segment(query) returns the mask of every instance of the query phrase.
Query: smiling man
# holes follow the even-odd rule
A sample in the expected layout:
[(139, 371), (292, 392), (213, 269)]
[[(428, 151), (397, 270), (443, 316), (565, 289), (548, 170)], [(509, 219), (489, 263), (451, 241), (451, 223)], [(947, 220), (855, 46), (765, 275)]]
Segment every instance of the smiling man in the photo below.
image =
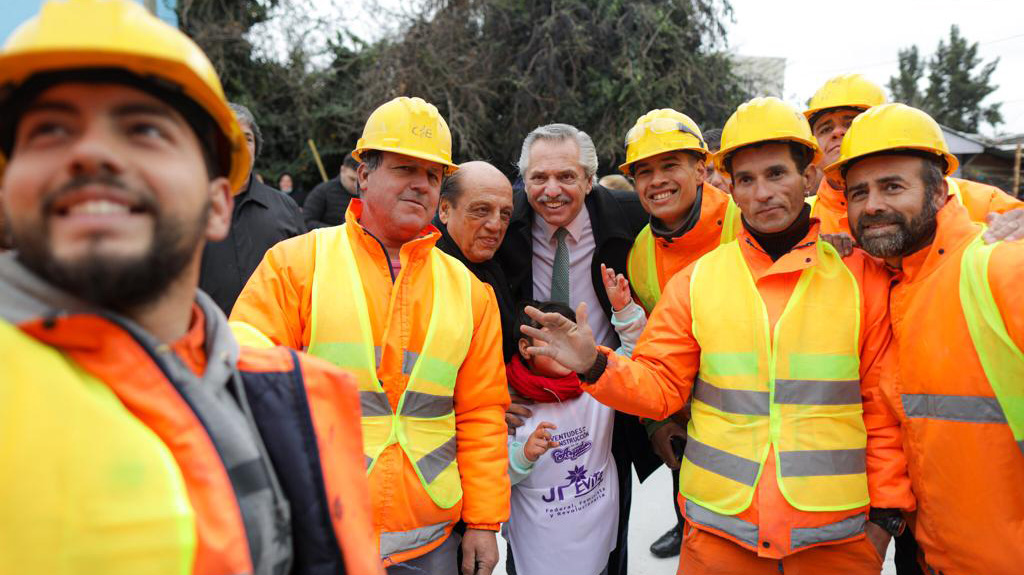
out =
[(71, 0), (44, 4), (39, 15), (18, 29), (0, 51), (0, 151), (5, 161), (2, 206), (18, 249), (0, 257), (0, 491), (0, 573), (208, 574), (213, 575), (378, 571), (360, 452), (357, 390), (351, 378), (332, 366), (286, 350), (240, 350), (221, 311), (197, 286), (202, 248), (228, 234), (233, 192), (248, 176), (249, 156), (241, 129), (231, 113), (212, 65), (190, 39), (128, 0)]
[(889, 534), (900, 530), (899, 510), (914, 507), (897, 421), (884, 406), (878, 389), (891, 337), (887, 308), (888, 274), (862, 251), (842, 260), (831, 246), (819, 240), (817, 223), (810, 218), (803, 196), (812, 183), (818, 150), (805, 119), (789, 105), (775, 98), (757, 98), (739, 107), (726, 124), (716, 164), (731, 175), (734, 197), (744, 217), (740, 237), (709, 253), (671, 279), (630, 359), (611, 355), (607, 347), (598, 347), (584, 320), (577, 325), (559, 315), (528, 311), (546, 330), (523, 327), (524, 332), (549, 344), (528, 351), (549, 356), (586, 377), (584, 389), (606, 405), (645, 417), (662, 418), (677, 411), (692, 397), (692, 415), (681, 469), (679, 498), (687, 521), (678, 573), (686, 575), (808, 573), (879, 574)]
[(503, 343), (505, 361), (516, 351), (516, 343), (511, 335), (514, 331), (513, 326), (516, 309), (505, 274), (493, 257), (504, 238), (510, 221), (513, 207), (513, 190), (510, 182), (496, 167), (484, 161), (471, 161), (459, 165), (459, 170), (445, 181), (441, 189), (438, 216), (435, 222), (442, 236), (437, 243), (438, 248), (459, 260), (482, 281), (490, 285), (494, 291), (502, 320)]
[[(461, 263), (434, 247), (441, 234), (429, 224), (434, 216), (443, 179), (458, 168), (451, 161), (451, 134), (436, 107), (418, 98), (399, 97), (378, 107), (369, 117), (356, 149), (360, 196), (349, 205), (345, 225), (321, 229), (281, 243), (270, 250), (239, 297), (230, 319), (255, 328), (275, 343), (311, 353), (352, 371), (359, 380), (366, 468), (381, 557), (389, 574), (457, 572), (467, 575), (489, 575), (498, 561), (496, 531), (509, 515), (510, 485), (508, 476), (504, 412), (509, 402), (501, 351), (500, 317), (491, 288), (474, 277)], [(468, 526), (461, 542), (463, 564), (455, 564), (460, 537), (452, 531), (461, 518)]]
[(853, 233), (862, 247), (898, 271), (890, 302), (895, 343), (899, 353), (898, 378), (880, 388), (901, 421), (911, 476), (919, 507), (912, 524), (927, 573), (1008, 575), (1020, 572), (1024, 556), (1024, 491), (1024, 386), (1024, 294), (1024, 241), (984, 244), (983, 227), (972, 222), (967, 209), (948, 193), (948, 175), (957, 168), (957, 160), (948, 150), (938, 124), (924, 112), (898, 103), (873, 108), (854, 121), (843, 142), (841, 158), (826, 170), (832, 178), (845, 184)]

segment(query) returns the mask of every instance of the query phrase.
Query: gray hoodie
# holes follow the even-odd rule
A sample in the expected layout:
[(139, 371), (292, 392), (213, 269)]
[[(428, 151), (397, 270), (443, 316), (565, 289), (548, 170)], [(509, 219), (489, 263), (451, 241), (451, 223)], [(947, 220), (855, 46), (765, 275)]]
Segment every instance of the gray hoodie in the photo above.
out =
[(226, 317), (206, 294), (197, 289), (196, 302), (205, 316), (207, 366), (202, 376), (196, 376), (176, 354), (128, 318), (93, 306), (49, 285), (18, 262), (13, 252), (0, 254), (0, 319), (16, 325), (41, 318), (84, 314), (101, 316), (130, 334), (149, 355), (203, 423), (219, 454), (231, 480), (241, 511), (256, 575), (288, 573), (291, 561), (290, 511), (253, 420), (237, 368), (239, 347), (230, 330)]

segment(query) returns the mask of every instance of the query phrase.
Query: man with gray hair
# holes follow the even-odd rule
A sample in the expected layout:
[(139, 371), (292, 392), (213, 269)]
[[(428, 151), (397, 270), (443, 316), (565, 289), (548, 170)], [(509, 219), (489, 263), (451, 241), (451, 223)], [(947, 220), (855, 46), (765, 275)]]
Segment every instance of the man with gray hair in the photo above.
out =
[(307, 232), (301, 210), (292, 198), (262, 183), (253, 177), (253, 166), (263, 146), (262, 134), (251, 111), (243, 105), (230, 102), (229, 106), (234, 113), (245, 136), (253, 164), (249, 165), (249, 177), (234, 198), (230, 231), (225, 240), (207, 243), (203, 253), (200, 275), (200, 288), (208, 294), (225, 313), (229, 314), (239, 294), (267, 251), (278, 242)]
[[(574, 308), (581, 302), (587, 302), (589, 324), (598, 341), (614, 349), (620, 345), (610, 320), (613, 310), (604, 288), (602, 266), (625, 272), (627, 256), (637, 234), (648, 221), (635, 193), (608, 190), (596, 183), (598, 160), (593, 142), (588, 134), (568, 124), (552, 124), (536, 128), (524, 140), (518, 166), (525, 189), (516, 193), (511, 221), (504, 240), (496, 256), (503, 269), (517, 300), (559, 301)], [(635, 417), (616, 413), (612, 450), (618, 470), (620, 508), (617, 546), (609, 558), (608, 575), (618, 575), (626, 572), (626, 533), (629, 514), (631, 480), (630, 463), (634, 465), (642, 481), (662, 463), (652, 452), (645, 432)], [(507, 417), (509, 425), (515, 427), (523, 422), (517, 415), (530, 416), (528, 407), (513, 404)]]

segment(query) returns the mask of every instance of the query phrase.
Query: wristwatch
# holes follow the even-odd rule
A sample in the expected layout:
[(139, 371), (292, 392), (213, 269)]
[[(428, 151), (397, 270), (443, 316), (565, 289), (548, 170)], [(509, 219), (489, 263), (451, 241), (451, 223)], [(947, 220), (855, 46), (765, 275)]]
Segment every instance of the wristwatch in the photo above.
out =
[(898, 509), (880, 509), (871, 508), (869, 515), (869, 520), (873, 523), (880, 527), (894, 537), (901, 536), (906, 527), (906, 522)]

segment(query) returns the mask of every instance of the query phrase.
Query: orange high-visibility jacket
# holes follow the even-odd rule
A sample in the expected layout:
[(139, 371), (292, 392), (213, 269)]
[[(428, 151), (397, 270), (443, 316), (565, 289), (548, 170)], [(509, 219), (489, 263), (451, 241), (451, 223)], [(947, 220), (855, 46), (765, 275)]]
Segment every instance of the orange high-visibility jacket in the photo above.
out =
[[(1001, 213), (1024, 207), (1024, 202), (1013, 197), (994, 186), (957, 178), (949, 178), (959, 188), (961, 200), (966, 207), (971, 219), (976, 222), (985, 222), (988, 214), (992, 212)], [(812, 210), (812, 216), (821, 220), (821, 234), (841, 233), (851, 234), (848, 220), (846, 199), (843, 191), (833, 188), (826, 178), (822, 178)]]
[[(605, 374), (594, 384), (583, 387), (600, 401), (622, 411), (659, 420), (679, 410), (690, 396), (700, 363), (701, 349), (693, 333), (690, 300), (690, 281), (693, 269), (692, 265), (672, 278), (636, 347), (632, 360), (616, 356), (602, 348), (609, 358)], [(887, 306), (889, 276), (884, 269), (860, 250), (843, 260), (859, 284), (861, 296), (860, 374), (865, 426), (867, 431), (866, 470), (872, 507), (912, 510), (914, 506), (897, 420), (884, 405), (879, 388), (889, 357), (891, 334)], [(843, 511), (809, 512), (796, 509), (783, 497), (778, 485), (774, 455), (769, 452), (750, 506), (732, 518), (757, 528), (758, 545), (751, 545), (724, 531), (712, 529), (692, 521), (699, 529), (707, 529), (765, 557), (781, 558), (795, 552), (790, 542), (795, 529), (819, 528), (854, 519), (868, 511), (866, 507)], [(816, 264), (817, 224), (813, 224), (809, 233), (792, 251), (773, 263), (744, 228), (737, 240), (765, 306), (770, 326), (776, 324), (803, 270)], [(862, 538), (863, 534), (818, 544), (824, 545)], [(686, 502), (680, 495), (681, 508), (686, 510)]]
[[(72, 314), (66, 316), (36, 319), (17, 326), (29, 336), (55, 349), (76, 366), (109, 387), (128, 411), (165, 444), (181, 472), (194, 516), (196, 545), (192, 575), (230, 575), (253, 572), (253, 562), (236, 490), (238, 486), (206, 427), (180, 391), (154, 359), (156, 352), (142, 345), (132, 334), (109, 319), (93, 314)], [(307, 407), (301, 411), (315, 444), (306, 447), (319, 458), (319, 469), (308, 471), (323, 487), (325, 515), (316, 519), (329, 520), (336, 542), (298, 541), (305, 531), (293, 523), (294, 545), (336, 545), (342, 550), (346, 569), (352, 573), (380, 573), (381, 566), (373, 548), (374, 543), (366, 483), (362, 471), (362, 447), (357, 386), (351, 376), (318, 359), (280, 348), (263, 350), (243, 348), (236, 365), (247, 388), (251, 380), (278, 381), (287, 380), (301, 386)], [(194, 311), (195, 322), (188, 336), (172, 348), (193, 373), (205, 370), (203, 315)], [(38, 519), (53, 522), (53, 529), (65, 529), (72, 535), (75, 528), (88, 524), (71, 509), (65, 517)], [(313, 520), (312, 510), (292, 510), (292, 521)], [(297, 476), (292, 469), (278, 468), (277, 475), (282, 484)], [(92, 510), (91, 522), (103, 522), (102, 510)], [(250, 396), (250, 407), (265, 404)], [(288, 397), (293, 390), (280, 390), (280, 397)], [(257, 414), (256, 421), (261, 428), (264, 422)], [(98, 557), (106, 550), (93, 549)], [(316, 536), (324, 536), (318, 524)], [(284, 484), (286, 494), (294, 487)], [(117, 525), (107, 525), (115, 534)]]
[[(938, 214), (937, 236), (930, 246), (902, 260), (902, 270), (891, 293), (891, 311), (895, 343), (899, 356), (898, 377), (883, 383), (883, 393), (902, 422), (904, 443), (915, 493), (919, 503), (913, 530), (929, 566), (937, 573), (1003, 575), (1020, 574), (1024, 569), (1024, 459), (1016, 444), (981, 365), (966, 323), (958, 294), (962, 252), (979, 231), (965, 208), (950, 199)], [(989, 264), (988, 282), (1008, 332), (1018, 349), (1024, 347), (1024, 241), (1003, 243), (994, 249)]]
[[(474, 276), (472, 282), (473, 335), (467, 356), (458, 373), (454, 393), (456, 424), (457, 458), (464, 494), (461, 502), (448, 510), (438, 507), (424, 489), (411, 463), (397, 443), (387, 446), (376, 461), (369, 478), (374, 527), (378, 533), (425, 533), (422, 546), (383, 557), (386, 565), (417, 558), (442, 544), (460, 518), (471, 528), (495, 530), (509, 517), (510, 484), (507, 469), (505, 410), (510, 403), (503, 364), (499, 313), (492, 289)], [(363, 209), (360, 200), (352, 200), (346, 216), (346, 228), (363, 282), (374, 342), (383, 351), (377, 373), (394, 411), (410, 377), (403, 373), (403, 351), (416, 352), (422, 350), (433, 299), (433, 280), (426, 264), (440, 233), (431, 226), (401, 248), (401, 270), (393, 281), (388, 257), (381, 243), (357, 223)], [(310, 344), (315, 244), (314, 234), (306, 234), (277, 244), (267, 254), (243, 290), (232, 311), (231, 320), (248, 323), (280, 345), (301, 349)]]

